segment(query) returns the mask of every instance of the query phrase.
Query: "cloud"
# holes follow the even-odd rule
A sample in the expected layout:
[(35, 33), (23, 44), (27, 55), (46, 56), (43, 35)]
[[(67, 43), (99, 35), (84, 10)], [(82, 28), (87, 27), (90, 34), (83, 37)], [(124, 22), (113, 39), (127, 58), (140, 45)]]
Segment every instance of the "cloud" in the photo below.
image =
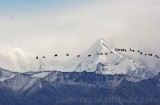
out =
[(23, 49), (17, 48), (4, 48), (6, 49), (1, 49), (0, 52), (0, 58), (1, 58), (0, 60), (1, 64), (0, 62), (0, 67), (2, 67), (8, 69), (15, 70), (21, 72), (26, 70), (30, 70), (30, 66), (31, 66), (33, 62), (33, 58), (35, 55), (31, 53), (27, 53), (22, 50)]
[[(55, 53), (65, 54), (67, 52), (71, 53), (74, 55), (82, 52), (94, 43), (97, 39), (102, 37), (113, 47), (120, 47), (129, 48), (140, 49), (144, 51), (153, 53), (160, 54), (159, 40), (160, 38), (159, 32), (160, 28), (160, 1), (158, 0), (120, 0), (103, 0), (99, 1), (92, 1), (74, 2), (75, 6), (73, 4), (73, 0), (65, 4), (54, 7), (47, 7), (45, 3), (45, 8), (38, 11), (38, 8), (43, 7), (43, 5), (36, 7), (32, 8), (32, 9), (36, 8), (36, 11), (18, 11), (15, 9), (8, 9), (12, 12), (6, 12), (1, 14), (0, 21), (0, 41), (1, 43), (0, 48), (8, 45), (11, 49), (16, 47), (21, 49), (22, 51), (15, 50), (19, 53), (12, 51), (6, 55), (2, 55), (2, 52), (6, 52), (6, 49), (0, 52), (2, 56), (0, 57), (4, 59), (3, 65), (10, 65), (10, 68), (14, 67), (20, 70), (26, 68), (20, 61), (23, 60), (27, 60), (24, 62), (28, 65), (30, 64), (30, 60), (28, 60), (28, 56), (33, 56), (29, 53), (26, 57), (27, 52), (30, 52), (36, 55), (44, 55), (51, 56)], [(154, 58), (151, 60), (137, 55), (136, 57), (130, 53), (126, 55), (136, 60), (142, 61), (147, 65), (155, 69), (156, 65)], [(10, 62), (9, 58), (7, 56), (11, 57), (12, 59)], [(20, 63), (20, 67), (16, 65)], [(20, 7), (24, 10), (23, 6)], [(28, 10), (25, 6), (25, 10)], [(61, 61), (64, 58), (60, 58)], [(155, 64), (155, 66), (152, 65)]]

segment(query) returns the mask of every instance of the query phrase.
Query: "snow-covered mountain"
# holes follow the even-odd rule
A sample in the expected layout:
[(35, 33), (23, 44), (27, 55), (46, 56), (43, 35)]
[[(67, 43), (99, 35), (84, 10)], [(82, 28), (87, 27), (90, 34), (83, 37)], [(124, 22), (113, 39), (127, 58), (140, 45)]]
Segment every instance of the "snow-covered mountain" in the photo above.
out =
[(17, 73), (16, 72), (12, 72), (8, 70), (6, 70), (2, 68), (0, 68), (0, 81), (3, 81), (14, 77)]
[[(140, 63), (129, 59), (112, 50), (109, 46), (103, 39), (100, 39), (94, 44), (86, 51), (78, 57), (73, 58), (65, 62), (61, 62), (51, 61), (47, 59), (37, 59), (38, 67), (37, 71), (32, 71), (20, 73), (18, 72), (13, 72), (0, 68), (0, 105), (58, 105), (62, 104), (57, 101), (57, 97), (65, 97), (63, 98), (72, 97), (91, 97), (99, 95), (99, 96), (104, 98), (112, 96), (118, 96), (122, 98), (140, 97), (146, 98), (149, 97), (160, 97), (160, 74), (156, 75), (151, 69), (147, 68)], [(110, 104), (113, 105), (134, 105), (135, 103), (118, 102), (118, 104), (116, 103)], [(102, 103), (92, 103), (92, 105), (104, 105), (103, 101)], [(64, 103), (63, 105), (75, 105), (75, 103)], [(78, 105), (86, 105), (85, 101), (84, 103), (76, 103)], [(139, 105), (146, 105), (145, 103), (143, 104), (136, 104)], [(159, 104), (159, 102), (155, 102)]]
[[(0, 71), (5, 72), (4, 74), (7, 75), (11, 74), (15, 74), (14, 76), (3, 80), (4, 81), (0, 81), (0, 105), (60, 105), (62, 104), (61, 103), (57, 98), (61, 100), (62, 99), (67, 99), (70, 97), (78, 98), (83, 97), (91, 98), (96, 97), (102, 97), (102, 99), (104, 99), (111, 96), (125, 99), (136, 98), (138, 99), (152, 97), (156, 99), (157, 97), (159, 100), (160, 94), (160, 85), (159, 79), (160, 81), (160, 75), (159, 74), (156, 76), (152, 78), (140, 81), (136, 81), (136, 82), (131, 80), (131, 76), (129, 76), (125, 74), (98, 74), (94, 72), (85, 72), (87, 71), (79, 72), (69, 72), (51, 71), (29, 72), (24, 73), (20, 73), (8, 72), (10, 71), (0, 69)], [(126, 103), (126, 101), (117, 101), (117, 103), (111, 103), (111, 105), (132, 105), (136, 104), (134, 102)], [(66, 102), (61, 105), (88, 105), (86, 102), (82, 103), (77, 101), (76, 103), (74, 102), (68, 103)], [(157, 104), (148, 104), (148, 100), (146, 104), (145, 102), (140, 103), (136, 103), (138, 105), (159, 105), (159, 101), (157, 101), (152, 102)], [(90, 105), (104, 105), (103, 100), (102, 102), (100, 101), (101, 102), (89, 104)], [(0, 76), (0, 77), (4, 77), (4, 75)], [(109, 103), (104, 103), (107, 104)]]
[(144, 66), (139, 62), (135, 62), (134, 60), (131, 60), (123, 56), (117, 52), (111, 49), (107, 43), (103, 39), (99, 39), (88, 49), (78, 57), (75, 57), (65, 62), (58, 62), (51, 60), (45, 59), (41, 60), (41, 59), (36, 61), (39, 62), (39, 68), (36, 70), (45, 71), (53, 71), (53, 70), (69, 72), (75, 71), (76, 72), (81, 72), (83, 71), (100, 73), (105, 74), (126, 74), (135, 78), (145, 79), (148, 78), (153, 77), (155, 74), (152, 70)]
[(107, 43), (102, 39), (99, 39), (86, 51), (82, 54), (81, 53), (81, 57), (77, 58), (77, 57), (70, 60), (69, 62), (76, 62), (76, 64), (74, 64), (74, 67), (72, 67), (74, 71), (79, 72), (85, 71), (89, 72), (93, 72), (105, 74), (126, 74), (133, 77), (142, 78), (149, 78), (154, 76), (155, 74), (152, 70), (144, 66), (139, 62), (135, 62), (134, 60), (131, 60), (121, 55), (117, 52), (111, 49)]

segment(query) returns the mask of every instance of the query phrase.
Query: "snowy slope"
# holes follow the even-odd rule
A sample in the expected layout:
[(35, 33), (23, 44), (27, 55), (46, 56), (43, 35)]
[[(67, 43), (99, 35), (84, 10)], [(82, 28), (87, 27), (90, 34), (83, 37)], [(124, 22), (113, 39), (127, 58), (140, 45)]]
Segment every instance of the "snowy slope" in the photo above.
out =
[[(73, 60), (78, 62), (77, 66), (75, 69), (76, 72), (86, 71), (89, 72), (95, 72), (105, 74), (126, 74), (131, 76), (145, 78), (149, 78), (154, 76), (154, 72), (151, 70), (142, 65), (141, 63), (137, 62), (134, 61), (124, 57), (116, 52), (111, 50), (111, 49), (108, 45), (103, 39), (99, 39), (93, 46), (84, 53), (82, 54), (80, 59), (75, 58)], [(91, 57), (88, 57), (88, 56), (90, 53)]]
[(17, 73), (6, 70), (2, 68), (0, 68), (0, 81), (3, 81), (14, 77)]
[(40, 78), (46, 77), (49, 73), (52, 73), (49, 71), (45, 71), (43, 72), (36, 73), (32, 75), (31, 76), (31, 77), (35, 77)]
[[(72, 72), (72, 71), (81, 72), (83, 71), (100, 73), (105, 74), (126, 74), (133, 77), (139, 78), (149, 78), (154, 76), (155, 74), (153, 71), (147, 68), (140, 63), (129, 59), (112, 50), (111, 49), (107, 43), (102, 39), (99, 39), (86, 51), (79, 56), (81, 57), (75, 57), (65, 62), (58, 62), (51, 60), (45, 59), (36, 61), (39, 62), (39, 69), (36, 70), (43, 71), (51, 71), (55, 70), (59, 71)], [(91, 55), (89, 58), (88, 55)]]
[(19, 91), (24, 91), (28, 89), (36, 83), (39, 79), (40, 78), (33, 78), (25, 74), (22, 74), (20, 73), (18, 74), (14, 77), (10, 79), (8, 79), (3, 82), (2, 81), (2, 85), (6, 88), (14, 90), (16, 92), (17, 91), (21, 92)]

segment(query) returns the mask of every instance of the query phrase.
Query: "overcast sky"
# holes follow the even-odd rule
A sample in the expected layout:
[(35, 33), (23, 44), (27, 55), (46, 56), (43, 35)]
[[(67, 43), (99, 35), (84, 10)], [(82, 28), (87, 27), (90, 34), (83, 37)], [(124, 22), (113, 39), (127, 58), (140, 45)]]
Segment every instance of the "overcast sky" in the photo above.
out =
[[(72, 54), (74, 57), (77, 53), (81, 53), (94, 43), (98, 38), (104, 38), (112, 48), (117, 47), (131, 48), (138, 49), (145, 51), (149, 53), (160, 54), (160, 49), (159, 45), (160, 39), (160, 0), (0, 0), (0, 67), (11, 69), (19, 69), (17, 70), (25, 69), (26, 65), (30, 65), (30, 64), (36, 55), (41, 55), (51, 56), (56, 53), (63, 54), (67, 52)], [(126, 54), (131, 58), (142, 61), (146, 65), (154, 69), (158, 65), (157, 60), (148, 58), (143, 58), (136, 55)], [(62, 57), (57, 60), (62, 60)]]

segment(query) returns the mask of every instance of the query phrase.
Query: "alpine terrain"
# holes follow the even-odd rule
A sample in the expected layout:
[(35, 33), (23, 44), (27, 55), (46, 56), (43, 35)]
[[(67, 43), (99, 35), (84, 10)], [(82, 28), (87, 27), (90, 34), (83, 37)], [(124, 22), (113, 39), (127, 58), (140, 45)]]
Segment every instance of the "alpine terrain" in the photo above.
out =
[(0, 68), (0, 105), (136, 105), (160, 105), (160, 73), (157, 74), (152, 70), (144, 66), (139, 62), (134, 61), (129, 59), (114, 51), (109, 46), (103, 39), (99, 39), (86, 51), (78, 57), (73, 58), (65, 62), (60, 62), (45, 60), (41, 60), (38, 65), (39, 65), (39, 69), (21, 73), (7, 70)]

